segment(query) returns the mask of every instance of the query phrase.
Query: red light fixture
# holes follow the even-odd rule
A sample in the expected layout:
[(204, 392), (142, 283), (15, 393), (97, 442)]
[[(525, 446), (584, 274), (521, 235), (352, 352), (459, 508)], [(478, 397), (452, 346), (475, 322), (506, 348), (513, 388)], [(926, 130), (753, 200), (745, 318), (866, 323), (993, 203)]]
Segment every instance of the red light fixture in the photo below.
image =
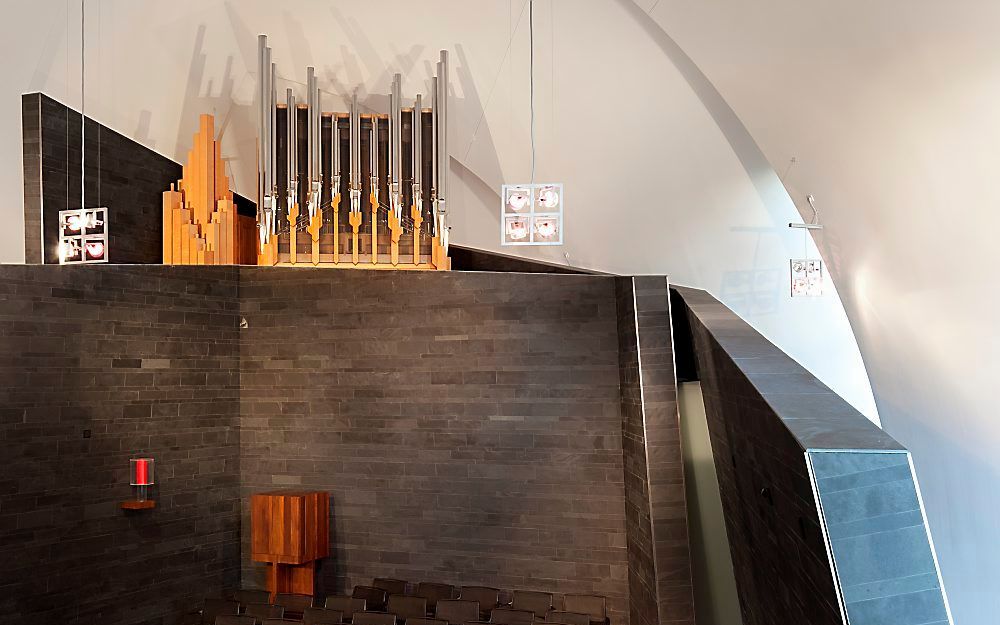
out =
[(147, 509), (155, 507), (155, 501), (148, 498), (149, 488), (155, 484), (155, 462), (153, 458), (132, 458), (130, 462), (130, 484), (134, 489), (136, 496), (134, 500), (123, 502), (120, 506), (125, 509)]

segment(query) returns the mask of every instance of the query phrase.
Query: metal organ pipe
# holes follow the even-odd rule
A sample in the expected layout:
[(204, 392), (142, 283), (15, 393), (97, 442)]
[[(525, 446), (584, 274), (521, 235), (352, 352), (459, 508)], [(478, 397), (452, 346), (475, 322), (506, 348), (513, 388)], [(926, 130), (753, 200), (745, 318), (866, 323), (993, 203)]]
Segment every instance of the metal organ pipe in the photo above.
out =
[(392, 126), (393, 130), (392, 137), (393, 147), (392, 151), (393, 159), (392, 165), (393, 169), (393, 208), (398, 220), (401, 216), (402, 208), (401, 204), (402, 152), (402, 109), (401, 74), (396, 73), (393, 80), (393, 95), (392, 99), (394, 106), (392, 113)]
[(357, 94), (355, 93), (352, 98), (351, 108), (349, 120), (350, 132), (350, 150), (351, 164), (350, 168), (351, 208), (352, 212), (360, 212), (360, 206), (361, 182), (360, 177), (360, 117), (358, 109)]
[(308, 92), (307, 101), (308, 157), (308, 196), (307, 205), (310, 219), (315, 216), (320, 204), (321, 180), (319, 149), (319, 96), (314, 67), (307, 67), (307, 88)]
[(438, 156), (440, 161), (439, 184), (438, 194), (440, 226), (439, 237), (446, 251), (448, 246), (448, 232), (446, 223), (447, 209), (446, 201), (448, 190), (448, 180), (449, 158), (447, 136), (449, 67), (448, 60), (448, 53), (445, 49), (440, 52), (438, 87), (440, 91), (438, 102), (440, 108), (439, 133), (439, 143)]
[(378, 115), (373, 113), (372, 118), (372, 125), (370, 133), (370, 172), (371, 190), (377, 202), (379, 196), (379, 148)]
[(431, 201), (433, 232), (437, 235), (438, 225), (438, 202), (439, 176), (438, 149), (439, 105), (438, 96), (439, 98), (438, 77), (434, 76), (432, 79), (432, 89), (431, 93), (432, 105), (432, 149), (431, 172)]
[(412, 139), (411, 143), (412, 151), (411, 161), (412, 179), (412, 189), (413, 203), (420, 211), (422, 207), (422, 100), (422, 96), (417, 93), (411, 120), (411, 125)]
[[(287, 200), (288, 210), (291, 214), (293, 205), (298, 203), (298, 165), (297, 158), (298, 154), (297, 145), (297, 103), (293, 91), (289, 87), (286, 91), (287, 119), (287, 167), (288, 181)], [(293, 231), (296, 224), (291, 224)]]

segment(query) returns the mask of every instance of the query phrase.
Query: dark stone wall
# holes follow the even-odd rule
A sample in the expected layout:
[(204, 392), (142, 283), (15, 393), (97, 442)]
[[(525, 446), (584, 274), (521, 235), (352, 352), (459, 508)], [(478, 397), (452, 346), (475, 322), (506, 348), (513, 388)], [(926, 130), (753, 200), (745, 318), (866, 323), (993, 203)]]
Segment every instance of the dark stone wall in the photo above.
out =
[[(0, 561), (0, 623), (74, 624), (85, 625), (165, 624), (197, 604), (198, 599), (239, 583), (238, 350), (236, 269), (199, 267), (180, 268), (104, 266), (58, 267), (0, 266)], [(126, 514), (117, 504), (133, 497), (128, 482), (129, 458), (142, 453), (156, 459), (156, 510)]]
[[(162, 260), (162, 194), (182, 176), (182, 165), (87, 117), (86, 136), (86, 207), (108, 207), (109, 238), (108, 253), (109, 262), (117, 264), (160, 264)], [(81, 114), (40, 92), (22, 95), (22, 117), (25, 217), (25, 254), (27, 263), (58, 263), (58, 213), (63, 210), (80, 208), (81, 164)], [(235, 195), (234, 201), (240, 214), (253, 216), (256, 210), (254, 202)]]
[[(8, 565), (0, 574), (0, 622), (164, 624), (225, 587), (263, 585), (263, 567), (249, 561), (248, 498), (252, 492), (290, 487), (328, 490), (332, 495), (332, 557), (323, 563), (321, 591), (338, 593), (378, 576), (607, 595), (615, 624), (627, 623), (627, 599), (640, 600), (628, 566), (640, 545), (647, 560), (644, 621), (632, 609), (632, 622), (687, 622), (689, 582), (682, 500), (671, 500), (680, 476), (669, 337), (662, 279), (637, 279), (633, 308), (618, 323), (623, 283), (605, 276), (341, 271), (299, 268), (5, 266), (0, 269), (0, 549)], [(141, 453), (157, 459), (156, 510), (125, 514), (117, 504), (130, 497), (128, 459)], [(638, 317), (639, 350), (627, 347)], [(642, 394), (636, 393), (641, 361)], [(645, 528), (635, 519), (645, 509)]]
[[(162, 262), (162, 192), (183, 175), (181, 165), (88, 118), (86, 130), (86, 207), (108, 207), (109, 240), (108, 249), (109, 261), (116, 264), (129, 263), (157, 264)], [(41, 204), (37, 209), (26, 201), (25, 239), (26, 243), (26, 263), (58, 263), (58, 213), (62, 210), (80, 208), (81, 162), (81, 114), (42, 93), (30, 93), (22, 96), (22, 106), (26, 113), (39, 118), (37, 143), (41, 146), (41, 175), (29, 177), (29, 161), (25, 161), (25, 196), (40, 197)], [(33, 129), (25, 120), (24, 131), (25, 148), (36, 143), (36, 137), (28, 134)], [(42, 250), (38, 255), (34, 242), (39, 238), (38, 208), (41, 212)], [(27, 213), (33, 211), (30, 223)]]
[[(590, 276), (439, 273), (399, 274), (394, 272), (243, 268), (240, 288), (242, 311), (250, 327), (242, 332), (242, 494), (291, 486), (331, 491), (333, 556), (322, 565), (326, 592), (342, 592), (375, 576), (608, 595), (614, 623), (625, 623), (626, 565), (616, 308), (613, 278)], [(248, 535), (244, 533), (244, 583), (262, 583), (264, 569), (249, 561)]]
[(577, 274), (601, 275), (601, 272), (585, 270), (573, 267), (472, 248), (465, 247), (452, 244), (449, 248), (449, 256), (452, 262), (451, 269), (458, 271), (480, 271), (534, 273)]
[(616, 288), (621, 375), (621, 402), (626, 498), (626, 515), (629, 563), (630, 621), (633, 625), (644, 623), (695, 623), (683, 469), (672, 347), (670, 312), (667, 279), (662, 276), (617, 277)]
[[(846, 603), (852, 625), (887, 623), (912, 625), (944, 622), (945, 606), (906, 450), (714, 298), (702, 291), (677, 287), (675, 317), (686, 317), (702, 389), (744, 624), (749, 625), (783, 623), (842, 624), (841, 603)], [(822, 495), (822, 511), (815, 493)]]
[[(842, 625), (841, 617), (803, 448), (717, 341), (691, 307), (716, 301), (703, 292), (677, 288), (687, 309), (674, 313), (686, 315), (691, 328), (700, 378), (744, 625), (773, 625), (777, 623), (809, 623), (813, 625)], [(781, 355), (779, 350), (772, 352), (761, 346), (756, 354), (762, 358), (772, 358)]]

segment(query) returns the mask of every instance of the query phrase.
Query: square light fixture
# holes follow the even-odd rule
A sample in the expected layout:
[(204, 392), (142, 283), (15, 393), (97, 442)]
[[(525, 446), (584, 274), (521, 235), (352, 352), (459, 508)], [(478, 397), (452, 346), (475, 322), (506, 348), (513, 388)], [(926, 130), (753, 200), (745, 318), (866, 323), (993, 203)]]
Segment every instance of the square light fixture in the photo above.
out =
[(790, 263), (791, 297), (817, 297), (823, 295), (823, 272), (822, 261), (818, 259), (791, 259)]
[(60, 236), (59, 241), (59, 254), (60, 264), (87, 264), (108, 262), (108, 239), (107, 208), (89, 208), (59, 211)]
[(522, 184), (503, 185), (502, 190), (501, 225), (501, 246), (522, 246), (563, 245), (563, 218), (564, 192), (562, 183), (530, 183)]

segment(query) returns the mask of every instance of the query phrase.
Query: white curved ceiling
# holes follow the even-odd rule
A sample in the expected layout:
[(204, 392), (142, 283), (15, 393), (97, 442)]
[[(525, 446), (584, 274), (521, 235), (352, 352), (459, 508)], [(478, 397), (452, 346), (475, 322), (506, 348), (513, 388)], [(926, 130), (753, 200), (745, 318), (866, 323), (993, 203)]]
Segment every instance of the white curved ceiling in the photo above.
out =
[(995, 622), (1000, 606), (1000, 522), (997, 494), (1000, 489), (1000, 422), (996, 417), (997, 357), (1000, 341), (996, 271), (1000, 157), (1000, 54), (1000, 3), (968, 0), (945, 2), (889, 0), (878, 2), (655, 0), (643, 3), (655, 20), (693, 59), (737, 113), (775, 168), (783, 171), (793, 157), (797, 161), (784, 181), (797, 199), (814, 194), (827, 227), (817, 240), (832, 270), (866, 362), (884, 427), (913, 452), (956, 623), (974, 625)]

